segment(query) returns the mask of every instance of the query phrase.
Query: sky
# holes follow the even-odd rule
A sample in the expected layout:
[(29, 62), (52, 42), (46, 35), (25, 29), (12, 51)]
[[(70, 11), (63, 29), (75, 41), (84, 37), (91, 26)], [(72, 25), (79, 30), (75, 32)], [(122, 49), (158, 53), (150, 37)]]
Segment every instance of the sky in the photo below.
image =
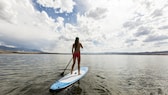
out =
[(42, 51), (51, 52), (67, 53), (71, 52), (72, 46), (76, 37), (79, 37), (80, 41), (84, 48), (80, 51), (82, 52), (137, 52), (164, 51), (168, 50), (168, 0), (0, 0), (0, 45), (3, 46), (19, 48), (37, 49)]

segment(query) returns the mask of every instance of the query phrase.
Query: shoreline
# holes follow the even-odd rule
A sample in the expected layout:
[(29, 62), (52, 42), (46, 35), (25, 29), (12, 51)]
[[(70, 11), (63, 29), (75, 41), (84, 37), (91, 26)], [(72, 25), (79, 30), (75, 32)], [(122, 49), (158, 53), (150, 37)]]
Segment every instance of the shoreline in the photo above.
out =
[[(80, 53), (83, 55), (168, 55), (168, 52), (142, 52), (132, 53), (122, 52), (124, 53), (120, 52), (119, 53), (117, 52), (108, 52), (104, 53)], [(5, 50), (7, 51), (0, 50), (0, 54), (58, 54), (67, 55), (71, 55), (71, 53), (56, 53), (42, 52), (31, 52), (17, 51), (9, 51)]]

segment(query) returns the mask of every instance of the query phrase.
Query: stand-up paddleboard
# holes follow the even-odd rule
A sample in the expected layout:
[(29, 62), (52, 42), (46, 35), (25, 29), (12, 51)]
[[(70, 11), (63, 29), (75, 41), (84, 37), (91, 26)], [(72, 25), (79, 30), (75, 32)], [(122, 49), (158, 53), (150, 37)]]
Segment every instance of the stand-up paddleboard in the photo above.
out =
[(71, 75), (70, 73), (66, 75), (62, 78), (57, 81), (51, 85), (50, 90), (51, 91), (57, 91), (67, 87), (81, 79), (88, 71), (88, 67), (80, 67), (80, 75), (78, 75), (78, 70), (73, 71), (73, 72)]

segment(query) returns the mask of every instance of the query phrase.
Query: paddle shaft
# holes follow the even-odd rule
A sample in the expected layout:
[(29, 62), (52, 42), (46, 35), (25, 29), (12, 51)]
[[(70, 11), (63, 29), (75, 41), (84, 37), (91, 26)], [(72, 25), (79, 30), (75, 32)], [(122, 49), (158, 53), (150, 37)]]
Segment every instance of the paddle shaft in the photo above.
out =
[(71, 58), (69, 62), (63, 72), (63, 75), (65, 71), (71, 62), (73, 58)]

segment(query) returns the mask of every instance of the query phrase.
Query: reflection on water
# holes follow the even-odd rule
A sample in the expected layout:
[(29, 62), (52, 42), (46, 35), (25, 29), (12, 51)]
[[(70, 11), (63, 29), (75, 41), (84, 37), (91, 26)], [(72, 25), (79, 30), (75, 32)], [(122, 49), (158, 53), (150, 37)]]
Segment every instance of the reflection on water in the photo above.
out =
[[(82, 55), (81, 64), (83, 66), (89, 66), (89, 71), (86, 76), (81, 79), (80, 83), (76, 83), (61, 91), (56, 93), (49, 93), (49, 89), (52, 83), (61, 78), (60, 74), (63, 70), (70, 59), (72, 55), (42, 55), (34, 54), (36, 55), (30, 54), (5, 54), (0, 56), (0, 89), (1, 95), (168, 95), (168, 60), (167, 56), (157, 56), (151, 55), (147, 56), (141, 55), (88, 55)], [(70, 73), (70, 64), (66, 73)], [(77, 68), (77, 63), (76, 66)]]

